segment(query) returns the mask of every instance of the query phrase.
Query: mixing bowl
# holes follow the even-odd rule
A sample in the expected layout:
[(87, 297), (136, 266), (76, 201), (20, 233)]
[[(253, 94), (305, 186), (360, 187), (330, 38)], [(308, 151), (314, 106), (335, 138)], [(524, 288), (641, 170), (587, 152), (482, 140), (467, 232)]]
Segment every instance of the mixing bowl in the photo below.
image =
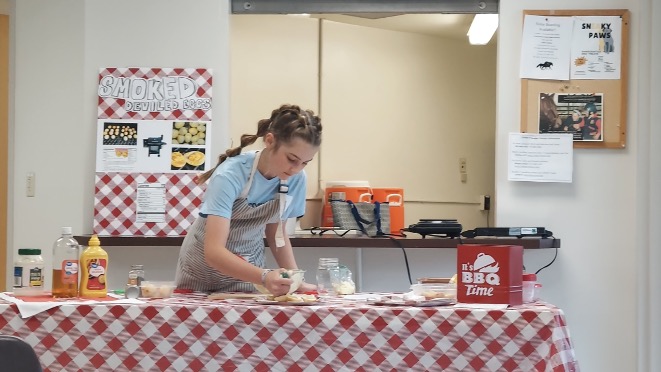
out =
[[(292, 279), (292, 283), (287, 294), (291, 294), (297, 290), (303, 282), (305, 270), (295, 269), (285, 271), (281, 274), (283, 277), (287, 277)], [(254, 286), (260, 293), (267, 294), (271, 294), (265, 287), (259, 284), (254, 284)]]

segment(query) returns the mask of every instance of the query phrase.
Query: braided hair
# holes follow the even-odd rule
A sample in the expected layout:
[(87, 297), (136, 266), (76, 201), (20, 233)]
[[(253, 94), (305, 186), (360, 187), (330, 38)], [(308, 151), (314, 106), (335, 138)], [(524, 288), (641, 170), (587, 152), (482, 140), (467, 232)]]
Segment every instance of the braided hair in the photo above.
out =
[(299, 138), (311, 145), (318, 146), (321, 144), (321, 137), (322, 127), (319, 117), (314, 115), (314, 112), (310, 110), (304, 110), (296, 105), (289, 105), (285, 104), (272, 111), (270, 118), (259, 120), (256, 134), (242, 134), (240, 141), (240, 146), (233, 148), (227, 150), (219, 156), (218, 162), (214, 168), (204, 173), (198, 177), (197, 183), (202, 184), (208, 180), (220, 164), (230, 157), (236, 156), (240, 154), (243, 148), (255, 143), (258, 138), (263, 137), (269, 133), (272, 133), (275, 139), (275, 150), (283, 143), (288, 143), (295, 138)]

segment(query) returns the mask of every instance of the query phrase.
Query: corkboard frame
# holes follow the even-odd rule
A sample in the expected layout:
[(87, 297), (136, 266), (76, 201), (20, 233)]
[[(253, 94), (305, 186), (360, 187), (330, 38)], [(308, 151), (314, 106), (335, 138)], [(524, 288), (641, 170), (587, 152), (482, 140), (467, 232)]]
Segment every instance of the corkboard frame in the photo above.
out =
[(622, 149), (626, 148), (628, 67), (629, 63), (628, 51), (630, 19), (630, 11), (623, 9), (606, 9), (602, 10), (524, 10), (523, 15), (552, 16), (620, 16), (622, 20), (622, 34), (621, 71), (619, 80), (570, 80), (566, 81), (552, 80), (521, 79), (521, 133), (539, 133), (539, 110), (538, 105), (540, 93), (566, 93), (570, 94), (593, 93), (603, 93), (605, 102), (603, 115), (604, 135), (603, 141), (591, 142), (573, 141), (574, 148), (601, 148)]

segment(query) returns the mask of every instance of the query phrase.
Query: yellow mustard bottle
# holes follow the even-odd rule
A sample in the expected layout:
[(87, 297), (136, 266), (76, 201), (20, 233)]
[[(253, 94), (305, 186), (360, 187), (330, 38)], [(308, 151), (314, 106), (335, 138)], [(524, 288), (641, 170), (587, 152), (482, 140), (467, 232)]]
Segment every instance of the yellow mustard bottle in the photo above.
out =
[(100, 241), (95, 233), (90, 239), (88, 243), (88, 247), (81, 253), (80, 262), (81, 277), (79, 293), (80, 297), (87, 298), (105, 298), (107, 295), (107, 284), (108, 254), (100, 245)]

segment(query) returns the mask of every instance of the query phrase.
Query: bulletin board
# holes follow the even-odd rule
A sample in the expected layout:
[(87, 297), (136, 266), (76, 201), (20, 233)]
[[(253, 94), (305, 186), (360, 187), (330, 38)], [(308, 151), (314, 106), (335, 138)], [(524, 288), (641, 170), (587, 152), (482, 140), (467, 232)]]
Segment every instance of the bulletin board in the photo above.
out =
[(605, 10), (524, 10), (524, 15), (563, 17), (584, 16), (619, 16), (622, 20), (621, 43), (621, 67), (620, 78), (616, 80), (553, 80), (521, 79), (521, 133), (539, 133), (540, 113), (540, 93), (553, 93), (571, 95), (591, 94), (597, 92), (603, 94), (603, 99), (606, 104), (603, 105), (603, 139), (599, 141), (574, 141), (574, 148), (617, 148), (621, 149), (626, 148), (628, 67), (628, 47), (630, 20), (630, 14), (628, 10), (615, 9)]

